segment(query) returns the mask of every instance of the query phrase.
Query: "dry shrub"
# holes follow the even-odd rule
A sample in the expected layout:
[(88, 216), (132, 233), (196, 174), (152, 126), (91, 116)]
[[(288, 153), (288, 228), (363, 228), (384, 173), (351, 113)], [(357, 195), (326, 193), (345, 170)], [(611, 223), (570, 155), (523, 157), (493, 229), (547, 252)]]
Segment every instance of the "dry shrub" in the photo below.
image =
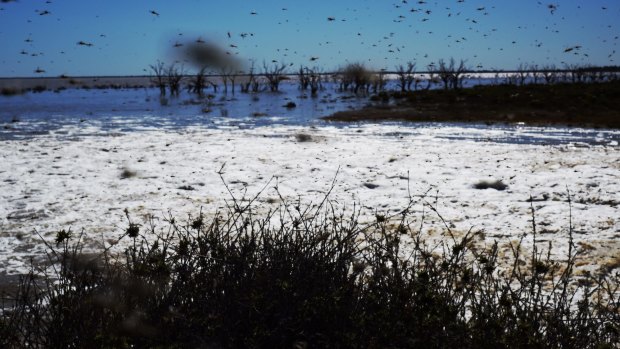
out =
[[(229, 200), (229, 207), (209, 221), (202, 215), (180, 223), (169, 217), (166, 227), (137, 226), (127, 214), (128, 226), (122, 239), (129, 239), (128, 247), (119, 255), (106, 250), (92, 263), (73, 263), (81, 253), (81, 238), (61, 230), (54, 245), (48, 245), (49, 261), (58, 267), (50, 274), (31, 273), (23, 278), (17, 293), (12, 295), (13, 306), (0, 312), (0, 346), (8, 348), (21, 347), (130, 347), (285, 348), (296, 347), (349, 348), (425, 347), (434, 348), (612, 348), (620, 342), (620, 296), (618, 275), (587, 279), (572, 274), (576, 254), (570, 251), (566, 262), (561, 265), (550, 260), (549, 255), (535, 243), (531, 255), (522, 253), (521, 246), (526, 234), (509, 247), (512, 252), (510, 268), (502, 268), (498, 262), (498, 244), (472, 250), (473, 231), (456, 238), (446, 226), (447, 240), (439, 249), (430, 249), (424, 242), (419, 225), (409, 225), (412, 205), (425, 202), (421, 198), (394, 216), (377, 215), (376, 223), (360, 225), (358, 213), (337, 212), (327, 198), (318, 205), (307, 207), (282, 200), (281, 208), (256, 214), (256, 197)], [(406, 250), (401, 241), (406, 235), (413, 238)]]

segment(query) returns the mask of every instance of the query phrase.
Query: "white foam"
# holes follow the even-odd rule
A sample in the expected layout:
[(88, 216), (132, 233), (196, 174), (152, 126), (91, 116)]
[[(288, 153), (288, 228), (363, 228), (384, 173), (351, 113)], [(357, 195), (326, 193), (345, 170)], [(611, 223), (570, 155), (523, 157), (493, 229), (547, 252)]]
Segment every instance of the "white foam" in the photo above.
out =
[[(620, 155), (617, 145), (582, 147), (571, 145), (527, 145), (472, 141), (496, 136), (501, 130), (452, 127), (409, 128), (401, 126), (364, 125), (341, 128), (282, 126), (245, 129), (206, 129), (195, 127), (175, 131), (147, 130), (111, 136), (93, 135), (85, 136), (83, 130), (66, 128), (55, 134), (26, 140), (0, 141), (0, 272), (17, 273), (27, 270), (28, 257), (41, 253), (43, 246), (34, 230), (51, 241), (59, 229), (85, 230), (88, 244), (119, 237), (127, 225), (123, 210), (127, 208), (136, 221), (143, 222), (148, 214), (163, 218), (168, 211), (180, 218), (199, 211), (212, 212), (224, 206), (229, 196), (217, 173), (224, 164), (224, 178), (238, 195), (246, 188), (250, 194), (258, 191), (273, 177), (285, 198), (318, 202), (335, 177), (337, 184), (330, 197), (338, 204), (351, 206), (355, 202), (365, 205), (365, 219), (373, 220), (375, 210), (393, 213), (407, 205), (410, 195), (429, 194), (427, 201), (433, 204), (458, 233), (474, 228), (484, 230), (487, 243), (496, 240), (506, 243), (531, 230), (530, 205), (534, 205), (541, 241), (551, 240), (561, 256), (567, 247), (569, 211), (567, 189), (573, 198), (573, 221), (576, 242), (586, 241), (594, 247), (599, 259), (620, 253), (620, 208), (614, 204), (620, 202)], [(473, 185), (481, 180), (501, 180), (509, 186), (505, 191), (473, 189)], [(426, 229), (442, 228), (440, 219), (427, 211)], [(263, 193), (262, 205), (278, 197), (272, 188)], [(136, 177), (120, 179), (122, 169), (134, 170)], [(310, 142), (298, 142), (295, 134), (310, 134)], [(445, 134), (468, 135), (458, 140), (444, 139)], [(421, 218), (422, 205), (417, 205), (415, 219)], [(181, 190), (180, 186), (192, 186), (195, 190)], [(527, 202), (531, 194), (535, 202)], [(97, 133), (89, 127), (89, 134)]]

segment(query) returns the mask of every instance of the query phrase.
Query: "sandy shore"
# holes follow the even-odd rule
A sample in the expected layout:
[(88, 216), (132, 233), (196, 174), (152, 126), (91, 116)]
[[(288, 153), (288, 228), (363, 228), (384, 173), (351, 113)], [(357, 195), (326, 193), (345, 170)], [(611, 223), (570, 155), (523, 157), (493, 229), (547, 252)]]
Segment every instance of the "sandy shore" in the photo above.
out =
[[(14, 274), (26, 271), (29, 258), (41, 260), (44, 247), (35, 231), (51, 241), (59, 229), (84, 230), (87, 244), (96, 246), (119, 237), (127, 225), (123, 210), (128, 209), (134, 220), (143, 224), (152, 216), (163, 226), (163, 218), (170, 214), (182, 219), (201, 211), (211, 214), (225, 206), (225, 199), (231, 199), (217, 172), (224, 165), (224, 178), (236, 196), (252, 195), (270, 183), (257, 202), (265, 209), (279, 205), (275, 184), (287, 200), (301, 199), (304, 203), (318, 202), (336, 178), (336, 185), (330, 197), (338, 208), (350, 210), (355, 202), (362, 207), (363, 219), (371, 221), (377, 212), (384, 214), (396, 213), (407, 205), (409, 199), (426, 193), (426, 198), (415, 205), (411, 224), (419, 227), (424, 216), (424, 229), (432, 239), (444, 239), (442, 222), (425, 203), (435, 206), (458, 236), (472, 228), (479, 231), (478, 244), (490, 244), (497, 240), (504, 251), (525, 232), (531, 231), (531, 205), (535, 208), (540, 242), (552, 242), (560, 260), (567, 246), (569, 219), (568, 189), (572, 195), (573, 225), (577, 247), (582, 251), (580, 266), (587, 269), (612, 266), (620, 251), (620, 154), (618, 145), (590, 146), (576, 144), (552, 145), (522, 145), (435, 138), (433, 128), (409, 133), (400, 126), (367, 125), (362, 127), (340, 128), (266, 127), (247, 130), (225, 129), (187, 129), (182, 132), (148, 131), (123, 134), (76, 137), (69, 134), (44, 136), (28, 140), (0, 142), (0, 182), (3, 188), (0, 194), (0, 273)], [(505, 190), (475, 189), (475, 183), (500, 180), (508, 186)], [(468, 132), (457, 127), (444, 132)]]

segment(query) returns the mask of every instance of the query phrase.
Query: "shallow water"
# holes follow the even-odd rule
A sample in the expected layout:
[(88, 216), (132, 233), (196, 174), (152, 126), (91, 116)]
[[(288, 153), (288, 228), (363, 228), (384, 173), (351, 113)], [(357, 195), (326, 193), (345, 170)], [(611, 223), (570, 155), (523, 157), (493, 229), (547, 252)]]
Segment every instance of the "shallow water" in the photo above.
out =
[[(160, 101), (158, 89), (151, 88), (133, 89), (70, 89), (57, 92), (28, 93), (24, 95), (11, 97), (0, 97), (1, 108), (0, 113), (0, 139), (10, 139), (21, 138), (54, 132), (66, 126), (74, 126), (81, 123), (99, 128), (104, 131), (128, 132), (148, 128), (158, 128), (173, 129), (190, 126), (219, 127), (237, 127), (241, 128), (274, 124), (287, 125), (291, 124), (298, 125), (321, 123), (320, 118), (340, 110), (361, 107), (368, 100), (338, 94), (331, 89), (324, 91), (316, 98), (311, 98), (309, 94), (297, 90), (297, 86), (292, 84), (282, 84), (280, 93), (272, 93), (244, 94), (237, 91), (234, 96), (230, 91), (226, 94), (221, 91), (210, 95), (211, 91), (205, 92), (212, 97), (199, 99), (194, 95), (183, 92), (178, 98), (167, 97), (165, 104)], [(283, 106), (292, 101), (298, 106), (294, 108), (287, 108)]]
[[(61, 137), (76, 137), (90, 135), (106, 135), (157, 129), (182, 130), (187, 127), (226, 128), (242, 129), (272, 125), (325, 126), (350, 127), (350, 123), (327, 123), (320, 118), (339, 111), (362, 107), (368, 103), (367, 99), (337, 92), (334, 84), (326, 84), (326, 89), (313, 99), (308, 92), (299, 91), (295, 83), (282, 83), (280, 93), (263, 92), (258, 94), (230, 93), (206, 91), (209, 98), (198, 99), (195, 95), (184, 92), (177, 98), (168, 97), (164, 103), (160, 101), (159, 90), (154, 88), (126, 89), (69, 89), (55, 92), (49, 91), (10, 97), (0, 97), (0, 140), (26, 139), (44, 135), (53, 135)], [(403, 127), (400, 132), (390, 136), (421, 135), (446, 139), (467, 139), (485, 142), (544, 144), (618, 145), (620, 141), (620, 132), (611, 130), (552, 127), (528, 127), (523, 125), (390, 122)], [(287, 108), (283, 105), (295, 102), (296, 108)]]

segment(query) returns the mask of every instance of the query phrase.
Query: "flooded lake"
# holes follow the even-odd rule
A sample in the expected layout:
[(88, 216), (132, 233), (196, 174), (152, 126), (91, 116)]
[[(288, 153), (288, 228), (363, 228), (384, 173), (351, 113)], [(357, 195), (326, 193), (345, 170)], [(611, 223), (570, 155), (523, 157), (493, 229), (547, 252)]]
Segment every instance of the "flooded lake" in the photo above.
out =
[[(157, 129), (166, 130), (181, 130), (188, 127), (221, 128), (243, 129), (267, 126), (325, 126), (348, 127), (349, 123), (326, 122), (320, 118), (344, 110), (361, 108), (369, 103), (369, 98), (338, 92), (336, 84), (326, 83), (325, 88), (314, 98), (309, 92), (299, 91), (297, 83), (283, 82), (279, 93), (264, 92), (258, 93), (224, 93), (222, 87), (215, 93), (211, 90), (205, 91), (205, 97), (201, 98), (183, 91), (179, 97), (160, 98), (158, 88), (112, 89), (70, 89), (26, 94), (10, 97), (0, 96), (0, 140), (6, 140), (30, 138), (45, 135), (69, 136), (73, 137), (97, 134), (104, 135)], [(425, 135), (436, 138), (453, 139), (467, 139), (506, 143), (551, 144), (617, 145), (620, 140), (620, 132), (614, 130), (550, 127), (529, 127), (524, 125), (436, 123), (412, 123), (390, 122), (384, 124), (401, 126), (398, 132), (404, 135)], [(285, 107), (291, 101), (296, 107)]]

